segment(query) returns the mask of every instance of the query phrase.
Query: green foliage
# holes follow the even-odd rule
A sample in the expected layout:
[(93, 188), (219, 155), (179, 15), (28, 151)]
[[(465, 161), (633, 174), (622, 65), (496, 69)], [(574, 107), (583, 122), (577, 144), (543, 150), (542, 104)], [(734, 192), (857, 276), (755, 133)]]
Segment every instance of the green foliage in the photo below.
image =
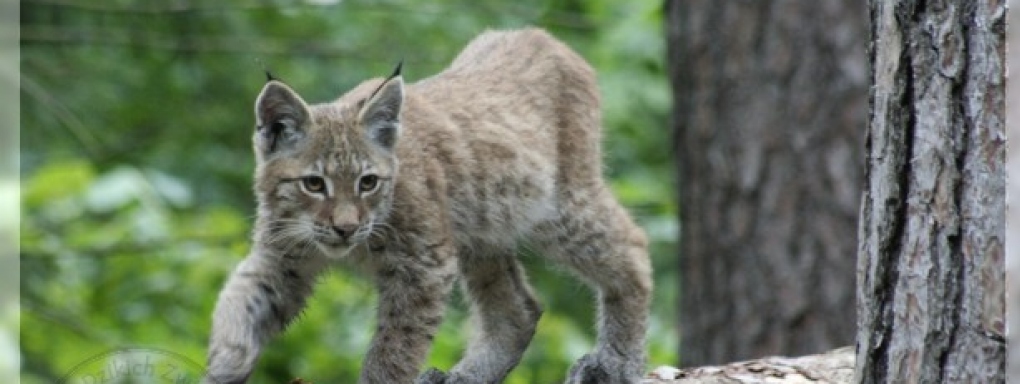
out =
[[(677, 211), (673, 191), (667, 113), (671, 102), (664, 75), (661, 6), (657, 1), (478, 2), (447, 0), (421, 6), (409, 1), (163, 3), (132, 0), (98, 2), (22, 2), (22, 249), (22, 382), (53, 382), (87, 358), (123, 346), (147, 346), (175, 352), (203, 364), (211, 311), (226, 274), (247, 253), (252, 208), (251, 104), (263, 80), (259, 60), (313, 101), (332, 99), (364, 78), (384, 75), (402, 58), (409, 82), (439, 71), (469, 39), (484, 29), (537, 25), (549, 29), (588, 58), (599, 72), (604, 102), (607, 171), (615, 191), (651, 235), (657, 286), (650, 338), (650, 365), (676, 362), (675, 334)], [(339, 268), (324, 278), (302, 319), (267, 348), (253, 381), (278, 384), (299, 375), (319, 383), (354, 382), (372, 330), (374, 293), (366, 279)], [(536, 256), (524, 258), (546, 310), (533, 343), (509, 384), (560, 382), (569, 365), (594, 343), (592, 296), (580, 282), (567, 278)], [(430, 364), (447, 369), (459, 358), (470, 328), (462, 299), (456, 298), (430, 356)]]

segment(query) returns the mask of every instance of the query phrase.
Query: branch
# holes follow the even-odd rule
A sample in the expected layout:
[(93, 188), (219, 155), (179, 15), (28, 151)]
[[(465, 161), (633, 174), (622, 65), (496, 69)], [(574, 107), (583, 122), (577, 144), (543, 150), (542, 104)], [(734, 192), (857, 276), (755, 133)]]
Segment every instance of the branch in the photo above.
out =
[(660, 367), (654, 370), (642, 384), (749, 384), (753, 383), (788, 384), (807, 384), (814, 383), (837, 384), (847, 384), (853, 382), (855, 355), (854, 348), (848, 346), (820, 354), (793, 358), (779, 357), (772, 357), (733, 363), (725, 365), (680, 369), (669, 367)]
[[(640, 384), (814, 384), (848, 384), (853, 381), (855, 356), (854, 346), (847, 346), (821, 354), (793, 358), (779, 357), (772, 357), (733, 363), (721, 366), (709, 366), (681, 369), (665, 366), (654, 369)], [(313, 384), (313, 382), (300, 378), (295, 378), (287, 384)]]

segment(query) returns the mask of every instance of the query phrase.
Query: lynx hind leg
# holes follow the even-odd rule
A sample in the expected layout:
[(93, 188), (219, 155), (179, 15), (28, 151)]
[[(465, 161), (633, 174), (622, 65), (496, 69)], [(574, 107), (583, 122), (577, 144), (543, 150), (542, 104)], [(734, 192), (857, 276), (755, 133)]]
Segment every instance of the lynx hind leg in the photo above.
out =
[(463, 278), (463, 287), (471, 301), (472, 317), (476, 331), (462, 360), (452, 369), (454, 373), (471, 373), (480, 380), (476, 382), (499, 383), (518, 364), (526, 348), (531, 341), (542, 312), (540, 305), (527, 282), (527, 278), (513, 250), (506, 250), (497, 254), (481, 255), (462, 259), (461, 271)]
[(645, 360), (645, 338), (652, 286), (650, 262), (647, 251), (647, 241), (643, 232), (616, 201), (607, 193), (595, 202), (575, 201), (560, 208), (565, 214), (553, 221), (541, 225), (536, 231), (544, 254), (569, 268), (583, 279), (598, 293), (598, 338), (595, 350), (578, 361), (571, 370), (566, 382), (571, 384), (590, 383), (610, 384), (639, 382), (644, 368)]
[(462, 278), (462, 287), (471, 303), (471, 317), (474, 324), (475, 332), (462, 359), (445, 375), (434, 370), (428, 372), (419, 379), (418, 383), (500, 383), (519, 362), (526, 348), (532, 339), (542, 310), (526, 280), (526, 276), (512, 249), (498, 249), (482, 252), (478, 250), (464, 252), (459, 265)]

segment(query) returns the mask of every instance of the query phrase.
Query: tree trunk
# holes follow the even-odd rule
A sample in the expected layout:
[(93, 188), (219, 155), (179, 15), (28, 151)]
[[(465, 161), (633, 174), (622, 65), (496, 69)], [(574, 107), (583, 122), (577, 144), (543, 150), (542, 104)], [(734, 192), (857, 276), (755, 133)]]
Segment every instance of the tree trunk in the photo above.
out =
[(1000, 383), (1005, 381), (1004, 272), (1005, 179), (1004, 174), (1004, 49), (1005, 7), (1003, 2), (873, 0), (869, 1), (872, 20), (872, 67), (871, 110), (866, 151), (868, 164), (861, 214), (858, 278), (858, 337), (856, 380), (863, 383)]
[(854, 332), (854, 267), (867, 100), (866, 15), (864, 2), (834, 0), (755, 1), (672, 0), (667, 3), (668, 60), (675, 100), (674, 117), (682, 229), (680, 257), (681, 291), (680, 321), (682, 365), (705, 365), (776, 354), (793, 355), (816, 353), (852, 343)]

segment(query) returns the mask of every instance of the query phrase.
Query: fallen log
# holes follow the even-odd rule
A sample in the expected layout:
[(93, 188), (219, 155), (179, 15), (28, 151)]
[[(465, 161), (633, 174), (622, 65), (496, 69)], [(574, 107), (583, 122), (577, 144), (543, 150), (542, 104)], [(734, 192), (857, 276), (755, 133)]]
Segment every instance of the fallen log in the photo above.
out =
[(843, 347), (826, 353), (792, 358), (786, 357), (769, 357), (717, 366), (707, 366), (681, 369), (665, 366), (657, 368), (648, 375), (642, 384), (757, 384), (761, 383), (776, 384), (847, 384), (853, 381), (854, 372), (855, 352), (853, 347)]

